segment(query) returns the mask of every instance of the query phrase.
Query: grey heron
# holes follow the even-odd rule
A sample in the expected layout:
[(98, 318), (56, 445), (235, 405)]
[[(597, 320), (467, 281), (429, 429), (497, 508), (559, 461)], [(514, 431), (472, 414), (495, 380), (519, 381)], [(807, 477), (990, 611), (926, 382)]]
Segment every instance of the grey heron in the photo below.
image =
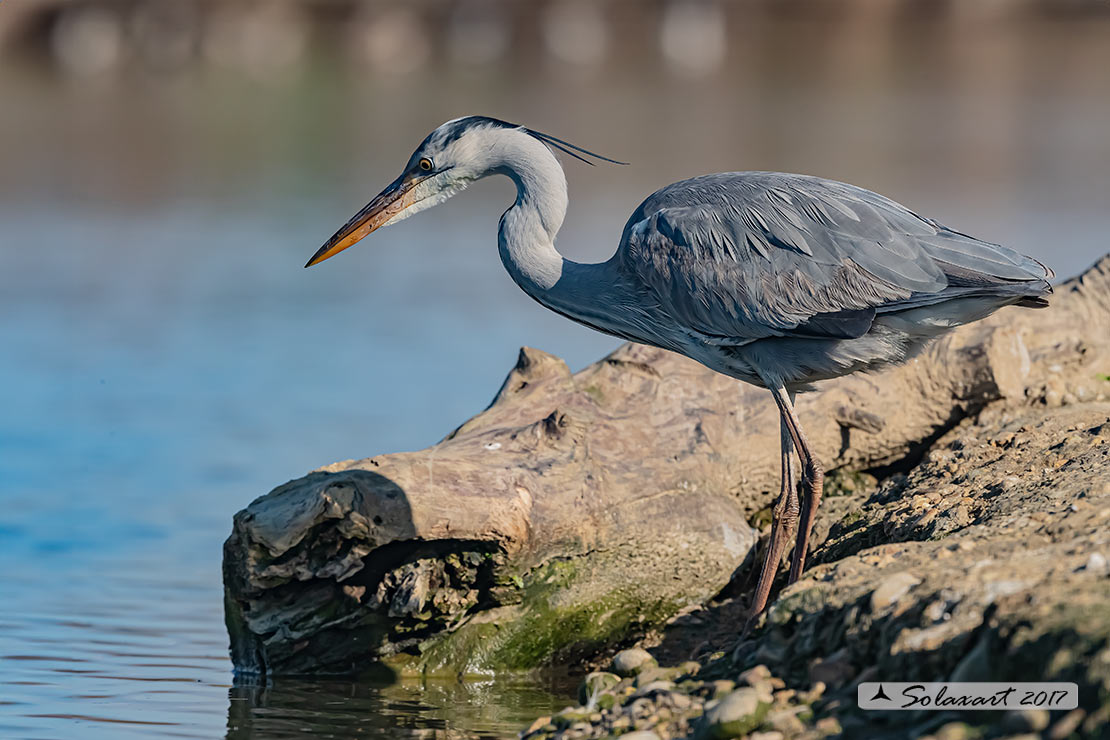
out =
[[(668, 185), (646, 198), (627, 221), (614, 256), (598, 264), (582, 264), (563, 258), (553, 245), (568, 206), (566, 179), (554, 149), (586, 162), (611, 160), (546, 134), (490, 117), (470, 116), (446, 122), (429, 134), (411, 155), (402, 173), (319, 249), (305, 267), (324, 261), (375, 231), (441, 203), (483, 177), (504, 174), (516, 184), (517, 198), (499, 220), (499, 256), (512, 278), (529, 296), (553, 311), (598, 331), (683, 354), (719, 373), (769, 389), (780, 415), (782, 484), (773, 511), (771, 535), (751, 607), (752, 617), (763, 611), (788, 541), (796, 534), (787, 582), (792, 583), (801, 575), (822, 490), (823, 470), (794, 410), (795, 395), (818, 381), (904, 362), (933, 338), (956, 326), (984, 318), (1002, 306), (1046, 307), (1052, 271), (1037, 261), (1008, 248), (971, 237), (911, 211), (884, 196), (847, 184), (810, 176), (770, 172), (735, 172), (705, 175)], [(801, 463), (801, 493), (794, 483), (794, 454)]]

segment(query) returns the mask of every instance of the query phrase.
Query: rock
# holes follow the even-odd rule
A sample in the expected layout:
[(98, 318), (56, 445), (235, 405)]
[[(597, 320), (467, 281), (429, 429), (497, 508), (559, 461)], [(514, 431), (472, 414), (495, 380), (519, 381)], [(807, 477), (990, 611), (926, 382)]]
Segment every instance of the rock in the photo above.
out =
[(556, 726), (563, 727), (568, 727), (587, 720), (591, 712), (583, 708), (571, 708), (569, 707), (554, 715), (551, 720)]
[(935, 732), (934, 736), (936, 740), (973, 740), (979, 735), (966, 722), (949, 722), (942, 726)]
[(973, 682), (989, 680), (992, 673), (992, 652), (989, 639), (985, 636), (980, 638), (974, 646), (954, 667), (948, 680), (956, 682)]
[[(812, 704), (823, 696), (826, 690), (827, 686), (823, 681), (815, 681), (809, 691), (800, 692), (798, 695), (799, 701), (804, 704)], [(864, 679), (862, 672), (859, 677), (859, 680), (871, 680), (869, 679)]]
[(908, 572), (899, 572), (886, 577), (882, 581), (872, 594), (870, 601), (872, 612), (879, 612), (894, 604), (905, 595), (915, 586), (921, 582), (920, 578)]
[(638, 648), (632, 648), (618, 652), (613, 658), (610, 666), (613, 673), (626, 677), (634, 676), (648, 667), (658, 667), (655, 659), (645, 650)]
[(719, 680), (715, 680), (706, 685), (709, 699), (718, 699), (731, 692), (736, 688), (736, 682), (724, 678)]
[(635, 731), (622, 735), (621, 736), (622, 740), (660, 740), (660, 736), (656, 733), (652, 731), (642, 730), (644, 731)]
[(618, 717), (611, 722), (610, 727), (614, 732), (619, 732), (632, 726), (632, 721), (630, 717), (626, 715), (623, 715)]
[(697, 738), (708, 740), (722, 740), (739, 737), (757, 728), (765, 717), (769, 708), (769, 703), (761, 701), (756, 690), (749, 687), (744, 687), (727, 694), (706, 711), (699, 725)]
[(1029, 709), (1025, 710), (1011, 710), (1005, 713), (1000, 724), (1001, 728), (1009, 733), (1039, 733), (1048, 727), (1050, 720), (1050, 715), (1048, 711), (1041, 709)]
[(524, 734), (527, 735), (540, 730), (544, 727), (549, 724), (551, 720), (551, 716), (542, 716), (538, 718), (525, 730)]
[(646, 684), (638, 689), (635, 695), (644, 696), (655, 693), (670, 691), (675, 686), (672, 682), (664, 680), (657, 680)]
[(770, 669), (765, 665), (760, 664), (741, 673), (738, 677), (738, 682), (747, 684), (753, 686), (760, 682), (768, 680), (772, 677)]
[(680, 675), (683, 675), (692, 677), (697, 675), (701, 668), (701, 664), (696, 661), (686, 661), (679, 666), (680, 670)]
[(810, 682), (815, 685), (829, 686), (837, 688), (847, 683), (856, 673), (846, 648), (842, 648), (831, 655), (818, 661), (810, 667), (809, 672)]
[(581, 705), (587, 706), (594, 702), (602, 693), (615, 687), (621, 680), (619, 676), (609, 672), (592, 672), (584, 678), (578, 689), (578, 699)]
[(1086, 715), (1086, 711), (1082, 708), (1078, 708), (1068, 712), (1048, 729), (1044, 736), (1048, 740), (1064, 740), (1073, 734), (1079, 727)]
[(805, 726), (798, 716), (798, 712), (793, 708), (789, 708), (784, 710), (770, 711), (766, 717), (766, 723), (775, 729), (789, 737), (793, 737), (805, 731)]
[(633, 683), (636, 688), (641, 688), (649, 683), (661, 680), (668, 680), (676, 673), (674, 669), (666, 669), (655, 665), (653, 660), (652, 664), (645, 665), (639, 669), (635, 676)]
[(1092, 552), (1089, 556), (1086, 562), (1082, 567), (1082, 571), (1098, 576), (1104, 576), (1110, 573), (1110, 566), (1105, 556), (1098, 552)]
[(784, 689), (773, 692), (772, 697), (773, 703), (780, 705), (786, 705), (788, 704), (797, 697), (798, 693), (795, 689)]
[(835, 717), (825, 717), (818, 720), (814, 725), (815, 730), (823, 737), (835, 736), (838, 737), (843, 734), (843, 730), (840, 724)]

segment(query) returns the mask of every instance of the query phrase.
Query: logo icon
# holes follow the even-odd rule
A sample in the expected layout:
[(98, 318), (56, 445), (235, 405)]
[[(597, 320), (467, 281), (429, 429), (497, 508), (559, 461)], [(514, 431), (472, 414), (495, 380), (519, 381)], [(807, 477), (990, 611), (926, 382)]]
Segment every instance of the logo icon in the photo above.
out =
[(887, 701), (891, 701), (890, 697), (886, 694), (881, 683), (880, 683), (877, 691), (874, 696), (871, 697), (871, 701), (875, 701), (881, 699)]

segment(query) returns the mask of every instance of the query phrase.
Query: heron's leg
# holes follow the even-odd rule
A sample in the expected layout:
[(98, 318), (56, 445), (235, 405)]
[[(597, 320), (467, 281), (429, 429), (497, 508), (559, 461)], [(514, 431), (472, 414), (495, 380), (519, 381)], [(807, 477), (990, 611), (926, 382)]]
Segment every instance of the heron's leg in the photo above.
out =
[(765, 556), (750, 613), (749, 623), (762, 612), (766, 605), (775, 575), (787, 543), (794, 533), (798, 518), (799, 506), (794, 478), (794, 443), (784, 416), (780, 421), (781, 467), (781, 484), (780, 493), (772, 511), (772, 527), (769, 545)]
[(817, 509), (820, 504), (823, 486), (824, 471), (813, 452), (810, 444), (801, 426), (793, 406), (794, 394), (788, 393), (782, 387), (772, 390), (781, 414), (790, 431), (791, 436), (798, 450), (802, 465), (803, 496), (801, 502), (801, 513), (798, 526), (796, 543), (792, 557), (788, 584), (793, 583), (799, 578), (804, 568), (811, 533)]

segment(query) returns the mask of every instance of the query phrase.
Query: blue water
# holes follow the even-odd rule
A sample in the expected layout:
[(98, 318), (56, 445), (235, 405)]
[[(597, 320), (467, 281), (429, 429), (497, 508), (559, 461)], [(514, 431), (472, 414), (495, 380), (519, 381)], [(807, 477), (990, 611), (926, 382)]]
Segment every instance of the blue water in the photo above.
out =
[[(69, 207), (64, 220), (34, 209), (0, 210), (5, 237), (22, 248), (5, 250), (6, 269), (0, 277), (0, 385), (4, 407), (0, 420), (0, 573), (0, 736), (35, 738), (104, 737), (139, 735), (213, 737), (226, 726), (277, 732), (336, 725), (364, 710), (384, 717), (370, 727), (396, 727), (399, 713), (416, 728), (445, 725), (507, 733), (565, 698), (534, 684), (418, 691), (407, 685), (384, 690), (334, 683), (233, 689), (221, 608), (220, 551), (234, 512), (274, 486), (333, 460), (427, 446), (488, 403), (524, 341), (558, 351), (580, 366), (616, 344), (561, 320), (551, 321), (504, 277), (489, 239), (497, 211), (488, 216), (482, 245), (413, 238), (412, 231), (307, 272), (302, 266), (331, 222), (307, 227), (294, 212), (221, 213), (218, 205), (179, 204), (136, 216)], [(287, 714), (237, 712), (239, 704), (255, 707), (261, 696), (277, 697)], [(491, 718), (466, 715), (471, 696), (497, 696)], [(297, 713), (300, 694), (322, 704)]]

